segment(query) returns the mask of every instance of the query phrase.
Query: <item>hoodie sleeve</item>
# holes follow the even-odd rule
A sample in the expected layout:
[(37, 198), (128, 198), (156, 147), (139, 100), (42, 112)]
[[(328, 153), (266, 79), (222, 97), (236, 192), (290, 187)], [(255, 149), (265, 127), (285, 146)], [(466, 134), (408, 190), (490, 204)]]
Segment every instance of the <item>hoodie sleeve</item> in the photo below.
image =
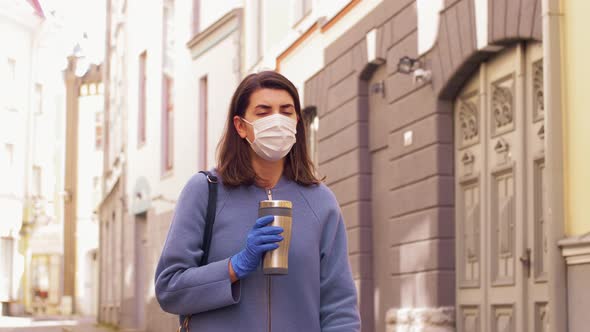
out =
[(346, 230), (340, 210), (335, 199), (334, 199), (327, 219), (322, 231), (320, 278), (320, 321), (322, 332), (356, 332), (360, 331), (360, 318), (357, 301), (357, 291), (353, 279), (348, 257)]
[(203, 253), (202, 246), (208, 195), (208, 184), (204, 175), (196, 173), (187, 183), (180, 194), (169, 231), (155, 272), (155, 291), (156, 297), (162, 309), (167, 312), (180, 315), (194, 314), (227, 306), (238, 303), (240, 296), (240, 282), (231, 283), (228, 268), (229, 258), (202, 266), (198, 266)]

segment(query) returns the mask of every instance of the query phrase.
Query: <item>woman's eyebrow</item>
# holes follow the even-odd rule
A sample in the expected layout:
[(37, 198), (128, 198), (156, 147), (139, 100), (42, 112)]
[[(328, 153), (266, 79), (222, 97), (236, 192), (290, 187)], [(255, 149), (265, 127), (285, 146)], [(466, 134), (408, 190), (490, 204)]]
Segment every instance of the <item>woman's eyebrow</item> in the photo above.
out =
[[(272, 108), (271, 106), (264, 104), (259, 104), (254, 108), (258, 108), (267, 109)], [(292, 104), (282, 104), (284, 105), (280, 105), (280, 109), (293, 107), (295, 106)]]

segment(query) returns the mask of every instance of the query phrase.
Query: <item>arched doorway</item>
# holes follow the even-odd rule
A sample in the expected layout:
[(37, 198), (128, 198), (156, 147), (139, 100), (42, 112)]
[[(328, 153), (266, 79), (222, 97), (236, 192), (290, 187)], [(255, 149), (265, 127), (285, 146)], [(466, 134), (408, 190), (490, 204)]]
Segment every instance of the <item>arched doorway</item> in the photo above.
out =
[(454, 122), (456, 261), (456, 302), (458, 331), (545, 331), (547, 327), (548, 292), (546, 266), (547, 258), (547, 225), (545, 215), (544, 124), (542, 44), (533, 42), (508, 47), (480, 65), (467, 81), (453, 102)]

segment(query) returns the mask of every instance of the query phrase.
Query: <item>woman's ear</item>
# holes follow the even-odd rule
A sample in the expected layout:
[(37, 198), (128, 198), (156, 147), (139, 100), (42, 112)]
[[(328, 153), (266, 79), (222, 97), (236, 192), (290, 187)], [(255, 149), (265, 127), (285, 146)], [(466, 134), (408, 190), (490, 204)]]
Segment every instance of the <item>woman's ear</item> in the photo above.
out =
[(247, 134), (244, 122), (242, 121), (240, 117), (236, 115), (233, 119), (234, 126), (238, 134), (242, 139), (246, 137), (248, 135)]

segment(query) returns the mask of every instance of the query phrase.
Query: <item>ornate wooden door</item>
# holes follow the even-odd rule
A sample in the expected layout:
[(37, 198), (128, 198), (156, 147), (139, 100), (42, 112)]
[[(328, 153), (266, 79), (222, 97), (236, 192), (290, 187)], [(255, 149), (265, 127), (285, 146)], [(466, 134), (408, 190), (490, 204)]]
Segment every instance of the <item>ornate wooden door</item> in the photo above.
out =
[(456, 250), (457, 318), (458, 331), (503, 331), (544, 331), (547, 303), (547, 290), (544, 264), (546, 252), (544, 213), (544, 168), (542, 62), (542, 49), (540, 44), (523, 44), (505, 50), (482, 64), (465, 85), (454, 103), (456, 198)]

